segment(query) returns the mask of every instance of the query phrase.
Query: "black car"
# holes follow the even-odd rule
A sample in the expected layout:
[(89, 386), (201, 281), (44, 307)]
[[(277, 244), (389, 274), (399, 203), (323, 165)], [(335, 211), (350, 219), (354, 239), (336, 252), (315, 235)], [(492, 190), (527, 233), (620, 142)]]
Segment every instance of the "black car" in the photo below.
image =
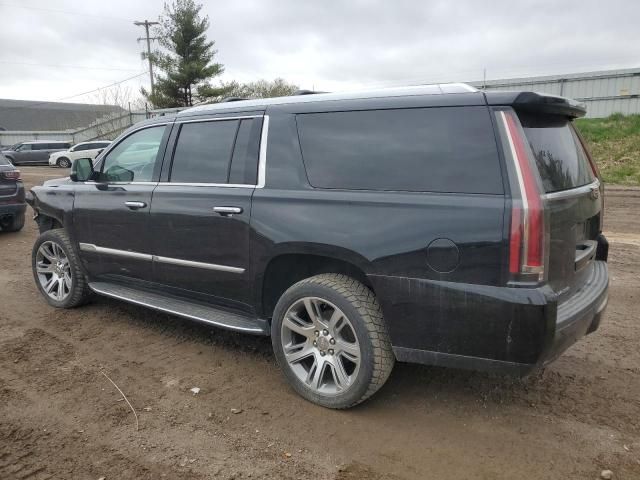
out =
[(25, 199), (25, 192), (20, 173), (7, 158), (0, 154), (0, 231), (5, 232), (15, 232), (20, 230), (24, 227), (26, 206)]
[(326, 407), (347, 408), (365, 400), (385, 383), (396, 361), (524, 374), (553, 360), (580, 337), (597, 329), (608, 299), (607, 241), (602, 234), (603, 188), (596, 167), (571, 120), (586, 113), (580, 105), (567, 99), (528, 92), (484, 93), (460, 83), (341, 94), (312, 94), (271, 99), (228, 102), (195, 108), (135, 125), (110, 145), (95, 161), (76, 160), (70, 179), (52, 181), (33, 189), (33, 205), (41, 233), (33, 248), (33, 272), (38, 287), (52, 306), (67, 308), (83, 304), (92, 292), (229, 329), (271, 337), (276, 358), (292, 387), (304, 397)]

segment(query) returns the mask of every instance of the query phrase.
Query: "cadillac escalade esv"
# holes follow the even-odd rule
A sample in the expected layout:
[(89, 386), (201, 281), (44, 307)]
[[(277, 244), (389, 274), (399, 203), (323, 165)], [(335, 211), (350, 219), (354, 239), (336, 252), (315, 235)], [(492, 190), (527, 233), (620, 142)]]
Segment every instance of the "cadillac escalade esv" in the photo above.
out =
[(304, 398), (330, 408), (347, 408), (365, 400), (385, 383), (396, 361), (524, 374), (553, 360), (578, 339), (598, 328), (608, 298), (607, 241), (602, 234), (603, 188), (598, 171), (572, 121), (586, 111), (570, 99), (527, 92), (483, 92), (459, 83), (337, 94), (310, 94), (259, 100), (231, 101), (189, 109), (171, 117), (160, 117), (132, 126), (98, 156), (94, 165), (88, 158), (75, 160), (70, 178), (45, 182), (29, 195), (41, 233), (32, 250), (35, 283), (51, 306), (66, 308), (79, 306), (96, 293), (219, 327), (271, 337), (275, 356), (288, 382)]

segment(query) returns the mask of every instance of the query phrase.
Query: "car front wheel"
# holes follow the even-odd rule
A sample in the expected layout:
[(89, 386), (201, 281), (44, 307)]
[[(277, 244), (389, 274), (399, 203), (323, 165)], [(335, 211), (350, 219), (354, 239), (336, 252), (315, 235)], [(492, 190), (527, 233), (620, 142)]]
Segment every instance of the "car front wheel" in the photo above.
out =
[(364, 401), (376, 392), (387, 381), (394, 364), (394, 358), (389, 337), (380, 307), (373, 292), (357, 280), (341, 274), (322, 274), (298, 282), (284, 293), (275, 308), (272, 325), (272, 342), (276, 358), (286, 378), (296, 392), (308, 400), (324, 407), (340, 409), (352, 407)]
[(67, 233), (62, 229), (53, 229), (42, 233), (35, 242), (32, 252), (32, 270), (37, 287), (50, 305), (60, 308), (73, 308), (86, 302), (92, 296), (81, 267), (80, 260), (73, 249)]

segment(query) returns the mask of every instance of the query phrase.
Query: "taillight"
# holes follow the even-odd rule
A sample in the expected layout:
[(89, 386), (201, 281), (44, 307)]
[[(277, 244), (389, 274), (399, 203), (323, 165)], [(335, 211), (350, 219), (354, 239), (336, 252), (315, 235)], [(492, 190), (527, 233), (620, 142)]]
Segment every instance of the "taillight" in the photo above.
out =
[(544, 207), (536, 174), (528, 155), (524, 137), (518, 127), (517, 118), (513, 112), (501, 111), (500, 114), (504, 124), (510, 149), (514, 162), (514, 168), (516, 180), (516, 187), (519, 191), (520, 199), (514, 198), (512, 208), (509, 249), (509, 270), (512, 275), (522, 280), (531, 279), (541, 282), (544, 278), (545, 252), (545, 232)]
[(21, 175), (19, 170), (13, 170), (9, 171), (6, 171), (0, 172), (0, 176), (8, 180), (16, 180), (16, 181), (21, 179)]

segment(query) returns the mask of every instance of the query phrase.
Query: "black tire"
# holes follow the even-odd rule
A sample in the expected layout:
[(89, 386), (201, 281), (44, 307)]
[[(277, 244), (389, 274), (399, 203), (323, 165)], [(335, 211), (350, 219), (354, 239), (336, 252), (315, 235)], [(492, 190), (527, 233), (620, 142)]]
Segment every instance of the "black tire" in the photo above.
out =
[(57, 165), (62, 168), (70, 168), (71, 166), (71, 162), (68, 158), (64, 157), (62, 157), (57, 160)]
[[(340, 409), (350, 408), (364, 401), (381, 388), (388, 379), (395, 362), (390, 340), (380, 306), (373, 292), (359, 281), (342, 274), (321, 274), (301, 281), (292, 286), (281, 296), (274, 310), (271, 332), (272, 343), (276, 359), (285, 377), (294, 390), (305, 399), (327, 408)], [(361, 363), (353, 383), (344, 391), (327, 395), (322, 394), (307, 386), (294, 372), (285, 357), (282, 323), (285, 315), (291, 306), (305, 297), (315, 297), (327, 300), (341, 310), (349, 320), (360, 346)]]
[[(73, 248), (67, 233), (64, 229), (53, 229), (45, 232), (40, 235), (33, 246), (32, 253), (32, 271), (36, 285), (43, 296), (49, 304), (57, 308), (73, 308), (81, 305), (87, 302), (92, 297), (92, 293), (88, 286), (85, 274), (82, 268), (81, 262)], [(56, 300), (44, 291), (43, 287), (40, 282), (36, 267), (37, 259), (37, 253), (41, 245), (46, 242), (53, 242), (62, 249), (69, 262), (70, 269), (71, 285), (68, 296), (61, 301)]]
[(17, 232), (21, 230), (24, 226), (25, 222), (25, 214), (24, 212), (17, 214), (13, 217), (10, 223), (2, 226), (2, 230), (6, 232)]

